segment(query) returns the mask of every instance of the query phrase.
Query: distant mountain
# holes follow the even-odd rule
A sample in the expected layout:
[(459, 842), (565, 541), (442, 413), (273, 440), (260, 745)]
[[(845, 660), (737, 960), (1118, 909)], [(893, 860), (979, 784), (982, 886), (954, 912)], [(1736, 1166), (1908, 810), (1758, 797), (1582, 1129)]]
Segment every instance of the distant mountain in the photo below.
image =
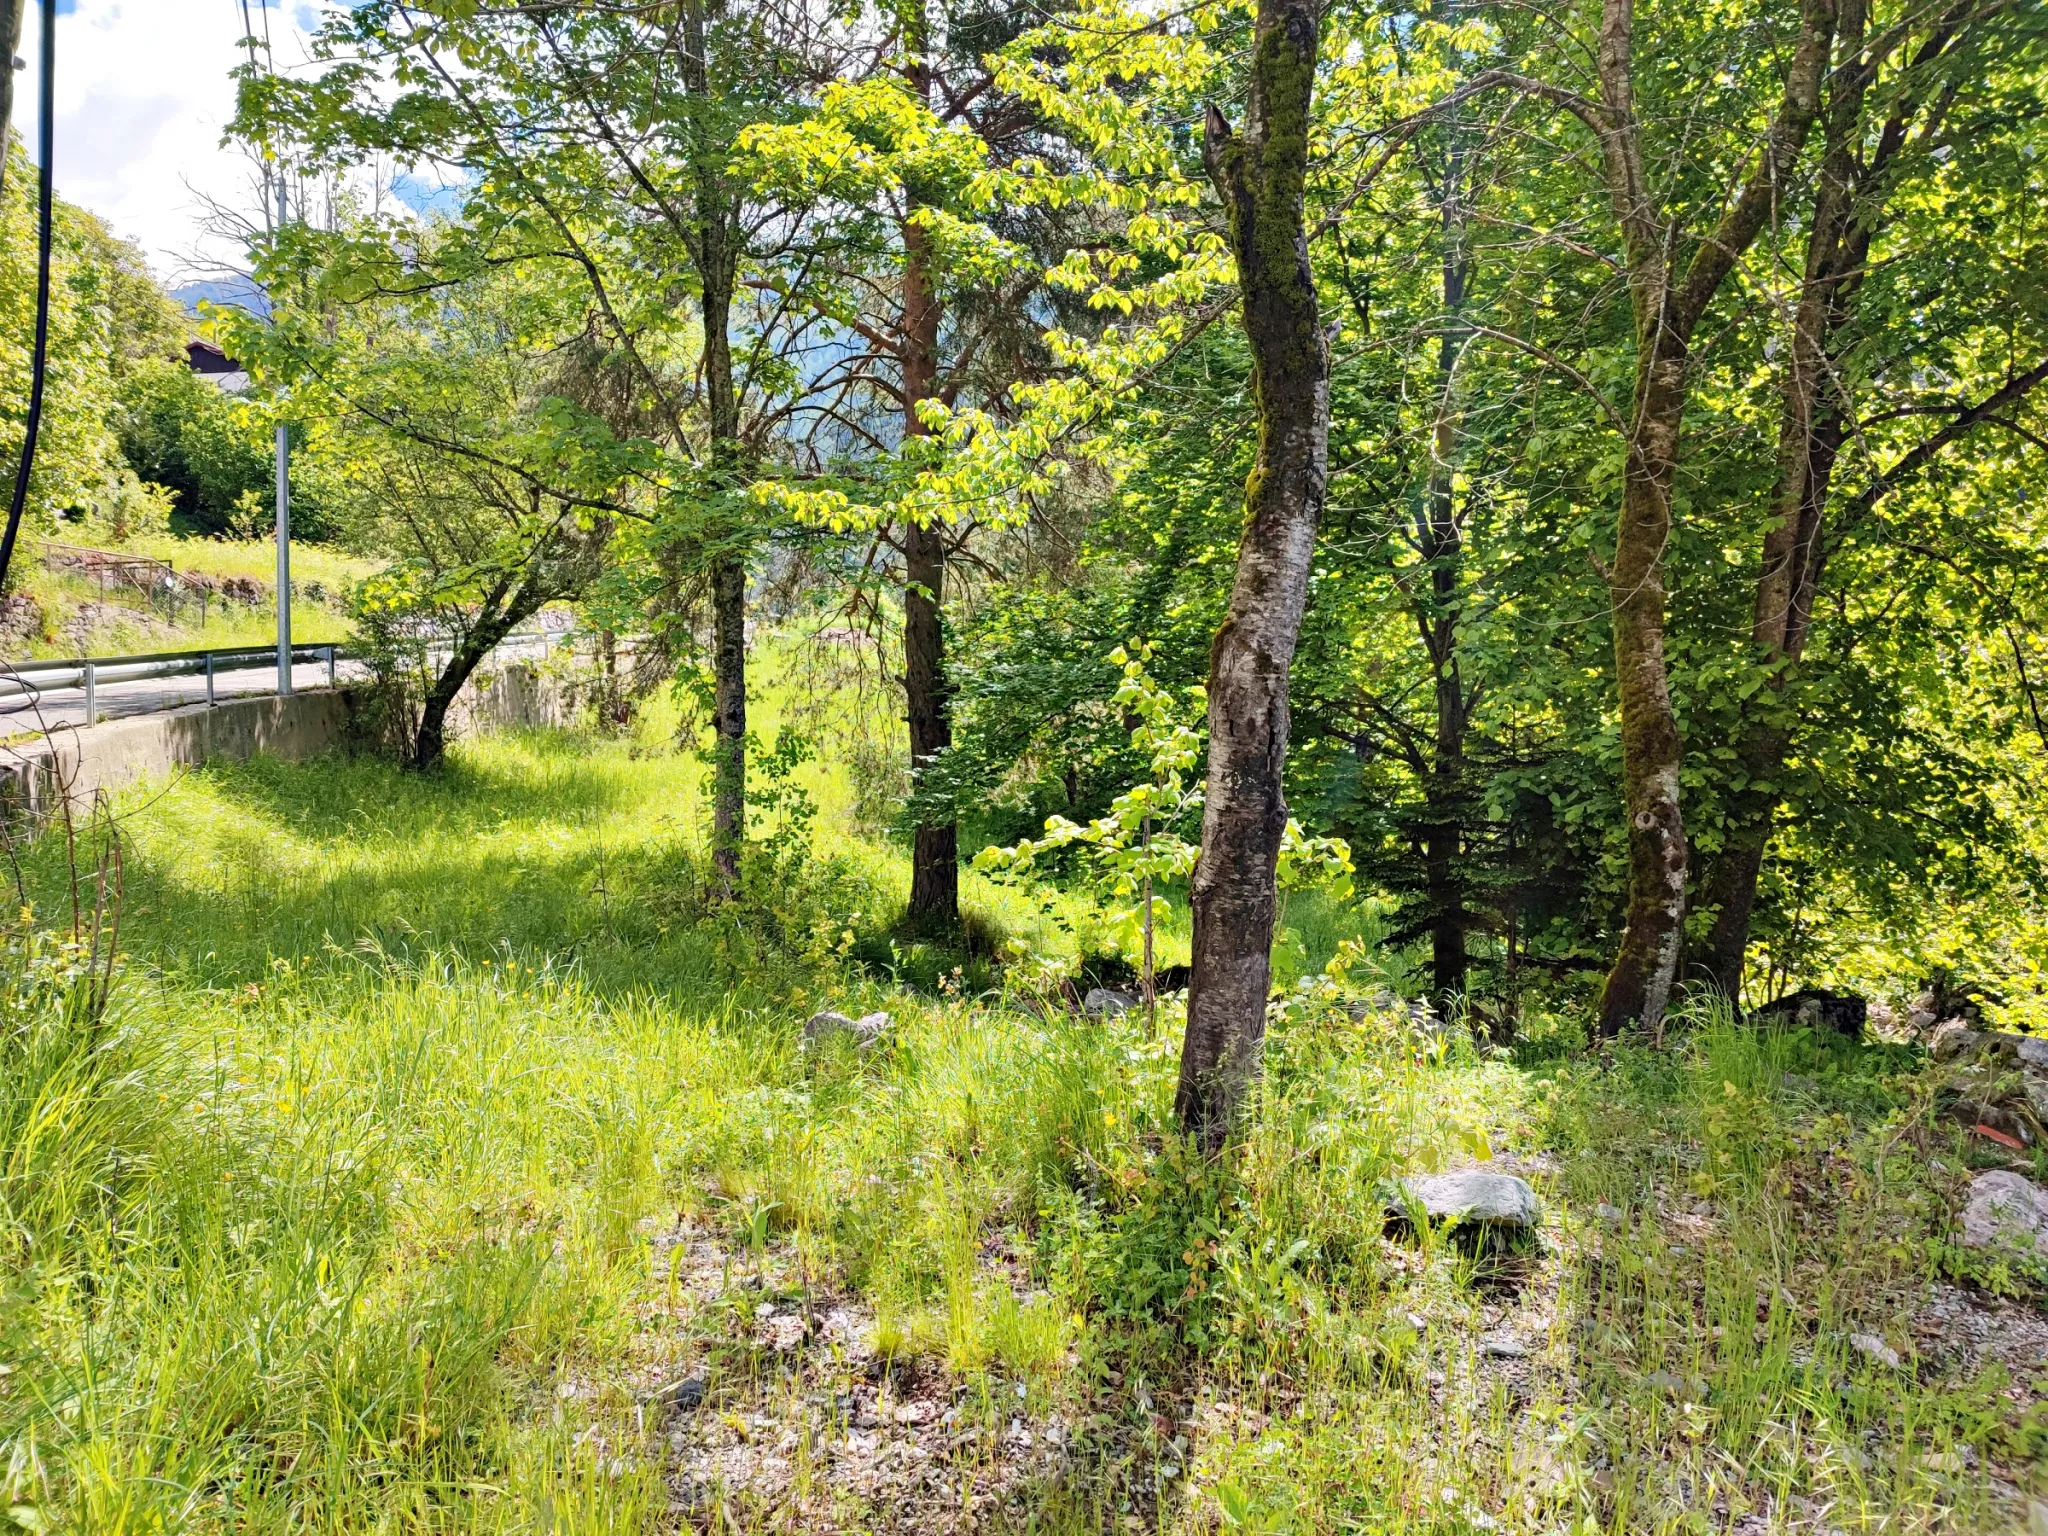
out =
[(208, 301), (223, 306), (240, 307), (259, 317), (268, 315), (270, 306), (266, 295), (255, 283), (241, 276), (226, 279), (193, 281), (172, 289), (171, 296), (183, 305), (188, 314), (197, 315), (199, 302)]

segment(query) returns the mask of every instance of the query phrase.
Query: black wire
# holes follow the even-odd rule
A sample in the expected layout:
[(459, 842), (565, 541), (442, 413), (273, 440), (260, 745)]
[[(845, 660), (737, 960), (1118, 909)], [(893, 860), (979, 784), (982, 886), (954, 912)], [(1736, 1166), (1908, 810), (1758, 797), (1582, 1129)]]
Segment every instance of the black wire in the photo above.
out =
[(32, 381), (25, 433), (4, 539), (0, 539), (0, 591), (4, 591), (23, 515), (39, 433), (46, 373), (52, 240), (53, 185), (55, 24), (57, 0), (41, 0), (40, 170), (36, 325), (32, 363)]

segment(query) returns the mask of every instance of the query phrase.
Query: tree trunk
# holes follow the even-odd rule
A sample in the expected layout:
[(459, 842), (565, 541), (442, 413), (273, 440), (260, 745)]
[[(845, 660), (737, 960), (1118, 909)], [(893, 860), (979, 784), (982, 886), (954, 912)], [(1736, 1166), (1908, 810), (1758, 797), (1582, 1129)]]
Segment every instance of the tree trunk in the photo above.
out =
[(743, 560), (727, 555), (716, 562), (711, 571), (714, 624), (714, 707), (715, 711), (713, 861), (716, 882), (722, 895), (730, 897), (736, 888), (739, 852), (746, 836), (746, 658), (745, 641), (747, 572)]
[(1664, 643), (1665, 597), (1661, 565), (1671, 529), (1670, 492), (1684, 398), (1684, 345), (1676, 340), (1654, 348), (1639, 372), (1633, 439), (1628, 446), (1622, 511), (1609, 587), (1621, 715), (1623, 799), (1627, 818), (1630, 880), (1625, 935), (1600, 997), (1599, 1032), (1610, 1037), (1634, 1020), (1653, 1028), (1661, 1021), (1676, 979), (1682, 935), (1688, 851), (1680, 805), (1681, 738), (1669, 692)]
[[(943, 528), (910, 524), (901, 531), (905, 570), (904, 621), (906, 714), (913, 776), (951, 744), (949, 691), (945, 671), (943, 613), (946, 548)], [(911, 216), (902, 225), (904, 256), (900, 337), (905, 436), (923, 436), (927, 430), (916, 409), (919, 403), (937, 394), (939, 334), (944, 309), (933, 284), (931, 243), (928, 231)], [(942, 822), (920, 822), (915, 829), (909, 916), (917, 926), (941, 932), (959, 928), (957, 823), (949, 817)], [(922, 2), (907, 7), (907, 42), (914, 55), (909, 82), (920, 97), (929, 97), (933, 81), (922, 54), (929, 43)], [(908, 212), (914, 215), (917, 205), (913, 194)]]
[[(1423, 788), (1430, 819), (1424, 830), (1426, 893), (1431, 918), (1432, 992), (1439, 1010), (1446, 1018), (1467, 987), (1469, 918), (1460, 872), (1465, 820), (1465, 751), (1469, 708), (1458, 657), (1462, 563), (1462, 525), (1457, 509), (1454, 467), (1458, 457), (1460, 419), (1453, 402), (1457, 364), (1470, 333), (1461, 322), (1469, 275), (1462, 193), (1463, 147), (1455, 114), (1444, 125), (1447, 143), (1440, 214), (1443, 241), (1442, 296), (1447, 325), (1440, 339), (1432, 460), (1424, 514), (1419, 520), (1417, 548), (1428, 577), (1426, 606), (1418, 616), (1421, 636), (1432, 667), (1436, 730), (1431, 772)], [(1447, 4), (1445, 11), (1454, 22), (1458, 7)]]
[[(905, 679), (910, 745), (914, 769), (920, 769), (951, 744), (948, 693), (944, 674), (942, 614), (944, 551), (942, 530), (912, 525), (903, 530), (906, 561), (905, 620)], [(959, 926), (957, 824), (949, 822), (918, 824), (914, 834), (910, 917), (921, 926), (945, 931)]]
[(444, 759), (447, 743), (447, 715), (459, 693), (485, 658), (517, 626), (542, 606), (537, 602), (530, 605), (522, 604), (471, 630), (457, 647), (424, 696), (409, 768), (422, 772), (436, 769)]
[[(1736, 756), (1744, 785), (1728, 796), (1728, 832), (1700, 895), (1714, 915), (1699, 966), (1710, 986), (1739, 1011), (1748, 940), (1763, 860), (1782, 795), (1779, 785), (1791, 742), (1787, 695), (1808, 636), (1825, 553), (1825, 516), (1836, 462), (1847, 435), (1846, 403), (1837, 391), (1836, 339), (1853, 317), (1855, 298), (1883, 208), (1883, 192), (1867, 198), (1863, 184), (1874, 175), (1881, 182), (1904, 140), (1912, 100), (1900, 101), (1864, 168), (1864, 108), (1872, 73), (1861, 66), (1868, 13), (1866, 0), (1842, 0), (1838, 28), (1840, 63), (1831, 78), (1823, 151), (1782, 398), (1775, 494), (1763, 541), (1751, 628), (1758, 662), (1769, 669), (1768, 681), (1744, 707), (1736, 732)], [(1947, 46), (1952, 30), (1939, 25), (1916, 61), (1925, 63)]]
[[(730, 340), (731, 307), (738, 277), (739, 235), (735, 215), (735, 199), (725, 180), (725, 147), (703, 115), (710, 105), (705, 20), (723, 10), (720, 0), (691, 0), (684, 15), (684, 80), (698, 114), (691, 135), (695, 227), (689, 238), (701, 290), (704, 377), (711, 439), (709, 489), (715, 498), (735, 494), (744, 480), (745, 454)], [(704, 534), (711, 553), (714, 707), (712, 860), (716, 893), (729, 900), (736, 892), (740, 851), (746, 836), (746, 566), (743, 531), (714, 516)]]
[(1303, 613), (1327, 470), (1328, 358), (1308, 256), (1303, 194), (1321, 18), (1317, 0), (1259, 0), (1254, 28), (1250, 99), (1241, 137), (1210, 106), (1205, 127), (1205, 161), (1227, 212), (1254, 365), (1252, 383), (1260, 433), (1230, 607), (1212, 645), (1208, 705), (1210, 735), (1201, 852), (1192, 880), (1193, 968), (1175, 1111), (1183, 1128), (1207, 1152), (1220, 1150), (1259, 1063), (1269, 988), (1278, 853), (1287, 817), (1282, 784), (1289, 728), (1289, 676)]
[(1665, 593), (1662, 564), (1672, 531), (1670, 502), (1687, 393), (1690, 340), (1717, 291), (1778, 204), (1820, 105), (1821, 84), (1833, 45), (1837, 0), (1804, 0), (1799, 41), (1787, 65), (1781, 101), (1745, 180), (1680, 274), (1670, 264), (1676, 229), (1655, 203), (1633, 107), (1633, 0), (1604, 0), (1597, 55), (1601, 104), (1586, 119), (1599, 135), (1609, 192), (1626, 254), (1637, 350), (1635, 386), (1625, 436), (1623, 499), (1609, 584), (1622, 734), (1622, 782), (1630, 872), (1625, 931), (1600, 999), (1597, 1028), (1610, 1037), (1632, 1022), (1654, 1029), (1660, 1024), (1678, 978), (1690, 857), (1680, 805), (1682, 742), (1670, 695), (1665, 648)]

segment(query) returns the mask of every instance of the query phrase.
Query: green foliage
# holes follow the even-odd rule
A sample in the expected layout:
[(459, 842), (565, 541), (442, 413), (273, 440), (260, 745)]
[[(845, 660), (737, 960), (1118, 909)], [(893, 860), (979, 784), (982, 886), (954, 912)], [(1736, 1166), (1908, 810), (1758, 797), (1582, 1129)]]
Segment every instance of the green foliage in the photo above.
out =
[[(121, 382), (116, 420), (121, 451), (138, 476), (169, 491), (185, 532), (237, 538), (261, 537), (275, 526), (274, 426), (269, 413), (256, 403), (227, 394), (179, 360), (151, 358), (137, 362)], [(339, 536), (345, 525), (336, 508), (332, 473), (307, 454), (306, 433), (294, 433), (292, 515), (294, 536), (322, 542)]]
[[(94, 215), (59, 199), (54, 210), (50, 334), (44, 412), (28, 505), (29, 529), (62, 537), (61, 528), (88, 529), (91, 536), (119, 537), (162, 525), (161, 499), (122, 455), (117, 402), (133, 375), (181, 352), (183, 333), (175, 305), (152, 280), (136, 248), (117, 240)], [(25, 421), (34, 330), (37, 178), (16, 137), (10, 144), (4, 201), (0, 201), (0, 401), (0, 461), (18, 462)]]

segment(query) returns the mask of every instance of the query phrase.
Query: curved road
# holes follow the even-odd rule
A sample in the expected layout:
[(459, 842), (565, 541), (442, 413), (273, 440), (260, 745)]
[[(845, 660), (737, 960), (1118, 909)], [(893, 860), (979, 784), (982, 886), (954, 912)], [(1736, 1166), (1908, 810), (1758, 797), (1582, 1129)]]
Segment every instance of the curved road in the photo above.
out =
[[(95, 690), (96, 720), (101, 721), (204, 703), (207, 683), (203, 674), (97, 682)], [(18, 740), (65, 728), (82, 728), (85, 724), (85, 694), (81, 685), (41, 688), (33, 695), (0, 698), (0, 741)], [(217, 670), (214, 680), (215, 700), (275, 693), (276, 669), (274, 659)], [(562, 636), (550, 634), (511, 636), (493, 654), (503, 660), (543, 655)], [(291, 676), (294, 692), (325, 688), (330, 680), (326, 661), (296, 662)], [(346, 683), (367, 677), (367, 666), (344, 658), (336, 664), (336, 682)], [(94, 658), (110, 665), (119, 658)]]

